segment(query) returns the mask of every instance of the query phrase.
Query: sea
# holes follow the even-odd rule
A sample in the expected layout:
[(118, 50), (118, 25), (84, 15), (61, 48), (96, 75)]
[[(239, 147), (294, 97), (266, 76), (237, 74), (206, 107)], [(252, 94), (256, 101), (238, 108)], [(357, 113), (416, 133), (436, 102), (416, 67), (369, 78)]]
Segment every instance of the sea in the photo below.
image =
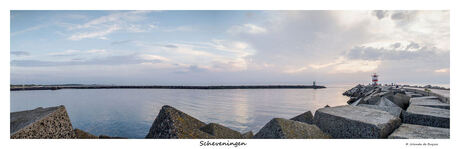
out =
[(50, 90), (10, 91), (10, 112), (29, 110), (39, 107), (47, 107), (65, 105), (74, 129), (77, 128), (98, 136), (103, 135), (133, 138), (145, 138), (151, 126), (162, 106), (169, 105), (190, 115), (206, 123), (217, 123), (243, 133), (251, 131), (255, 134), (268, 122), (274, 118), (284, 118), (289, 119), (307, 111), (313, 112), (327, 105), (331, 106), (346, 105), (347, 97), (341, 94), (352, 87), (354, 85), (331, 85), (324, 89), (212, 89), (208, 90), (196, 89), (72, 89)]

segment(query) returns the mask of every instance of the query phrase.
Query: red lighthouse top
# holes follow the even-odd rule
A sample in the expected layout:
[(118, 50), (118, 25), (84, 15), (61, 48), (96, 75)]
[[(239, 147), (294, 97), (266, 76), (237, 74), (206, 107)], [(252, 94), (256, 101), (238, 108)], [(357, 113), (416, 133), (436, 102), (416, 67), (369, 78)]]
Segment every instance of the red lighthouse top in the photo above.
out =
[(378, 80), (378, 76), (375, 72), (372, 76), (372, 82), (373, 84), (377, 84)]

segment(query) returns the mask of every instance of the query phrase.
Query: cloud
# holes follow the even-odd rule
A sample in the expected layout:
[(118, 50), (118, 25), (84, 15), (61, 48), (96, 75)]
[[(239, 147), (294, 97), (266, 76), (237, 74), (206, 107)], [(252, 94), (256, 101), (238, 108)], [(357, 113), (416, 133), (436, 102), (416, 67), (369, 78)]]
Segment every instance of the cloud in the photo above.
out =
[(29, 52), (23, 51), (11, 51), (10, 54), (16, 56), (28, 56), (31, 54)]
[(171, 48), (178, 48), (178, 47), (174, 45), (168, 44), (169, 45), (164, 45), (164, 47)]
[(134, 33), (140, 33), (147, 32), (158, 27), (152, 24), (147, 24), (144, 22), (138, 25), (138, 22), (148, 19), (145, 15), (152, 11), (125, 11), (123, 12), (113, 13), (108, 15), (99, 17), (82, 24), (72, 25), (68, 29), (72, 31), (77, 31), (67, 38), (74, 41), (89, 38), (96, 38), (105, 40), (108, 39), (106, 36), (117, 31), (123, 30), (127, 32)]
[(379, 20), (384, 18), (384, 17), (388, 16), (388, 11), (384, 10), (374, 10), (373, 13)]
[[(374, 47), (360, 46), (355, 47), (347, 51), (346, 54), (347, 58), (353, 59), (376, 60), (407, 60), (412, 59), (410, 60), (421, 59), (427, 59), (429, 56), (431, 59), (435, 58), (441, 61), (446, 61), (441, 59), (448, 58), (450, 52), (440, 51), (435, 47), (430, 47), (426, 46), (420, 47), (418, 43), (410, 42), (410, 44), (404, 46), (399, 42), (396, 43), (390, 45), (391, 48), (386, 48), (382, 47), (378, 48)], [(405, 50), (396, 50), (397, 48), (401, 48)]]
[(101, 38), (103, 39), (107, 37), (103, 37), (106, 35), (118, 30), (121, 28), (116, 25), (115, 25), (103, 30), (91, 32), (87, 32), (74, 34), (67, 39), (72, 40), (79, 40), (89, 38)]
[(245, 33), (248, 34), (255, 34), (266, 33), (267, 31), (268, 30), (264, 28), (253, 24), (245, 24), (243, 25), (239, 25), (233, 26), (229, 29), (227, 31), (228, 33), (235, 34)]
[(12, 60), (11, 63), (12, 66), (27, 67), (47, 67), (64, 66), (89, 65), (128, 65), (146, 63), (158, 63), (163, 62), (164, 59), (153, 59), (152, 56), (149, 57), (145, 55), (134, 54), (130, 54), (128, 55), (120, 55), (101, 57), (84, 60), (84, 59), (71, 60), (59, 61), (34, 60)]
[(48, 53), (47, 55), (51, 56), (66, 57), (74, 56), (83, 55), (87, 56), (97, 54), (105, 54), (107, 51), (104, 49), (99, 49), (83, 50), (74, 50), (70, 49), (72, 50), (66, 50), (62, 52), (56, 52)]
[(19, 31), (18, 31), (10, 33), (10, 36), (14, 36), (25, 33), (41, 29), (42, 28), (44, 28), (50, 26), (49, 24), (42, 24), (40, 25), (33, 26)]
[(109, 44), (114, 45), (118, 45), (125, 44), (133, 41), (131, 40), (122, 40), (120, 41), (114, 41)]

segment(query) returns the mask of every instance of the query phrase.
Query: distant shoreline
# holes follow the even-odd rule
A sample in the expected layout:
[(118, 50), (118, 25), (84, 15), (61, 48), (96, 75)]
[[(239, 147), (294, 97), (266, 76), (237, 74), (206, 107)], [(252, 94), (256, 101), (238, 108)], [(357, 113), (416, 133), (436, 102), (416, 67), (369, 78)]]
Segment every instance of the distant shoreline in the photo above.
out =
[(52, 85), (54, 86), (47, 85), (39, 86), (41, 85), (31, 86), (27, 86), (15, 85), (10, 87), (10, 91), (36, 90), (48, 90), (71, 89), (319, 89), (326, 88), (325, 86), (315, 85), (250, 85), (228, 86), (165, 86), (161, 85), (145, 86), (134, 86), (112, 85), (79, 85), (75, 86), (61, 85)]

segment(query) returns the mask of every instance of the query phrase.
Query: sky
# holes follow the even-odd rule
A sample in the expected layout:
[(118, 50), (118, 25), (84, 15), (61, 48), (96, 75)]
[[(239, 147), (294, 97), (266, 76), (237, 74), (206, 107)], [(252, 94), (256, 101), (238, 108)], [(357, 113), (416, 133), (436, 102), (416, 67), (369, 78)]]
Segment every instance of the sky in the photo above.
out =
[(65, 84), (70, 83), (93, 84), (148, 85), (223, 85), (268, 84), (310, 84), (315, 81), (319, 84), (367, 84), (371, 82), (371, 75), (377, 72), (381, 83), (419, 84), (450, 84), (450, 12), (438, 10), (420, 11), (379, 10), (359, 11), (315, 11), (311, 10), (293, 11), (169, 11), (20, 11), (12, 10), (10, 14), (10, 84)]

